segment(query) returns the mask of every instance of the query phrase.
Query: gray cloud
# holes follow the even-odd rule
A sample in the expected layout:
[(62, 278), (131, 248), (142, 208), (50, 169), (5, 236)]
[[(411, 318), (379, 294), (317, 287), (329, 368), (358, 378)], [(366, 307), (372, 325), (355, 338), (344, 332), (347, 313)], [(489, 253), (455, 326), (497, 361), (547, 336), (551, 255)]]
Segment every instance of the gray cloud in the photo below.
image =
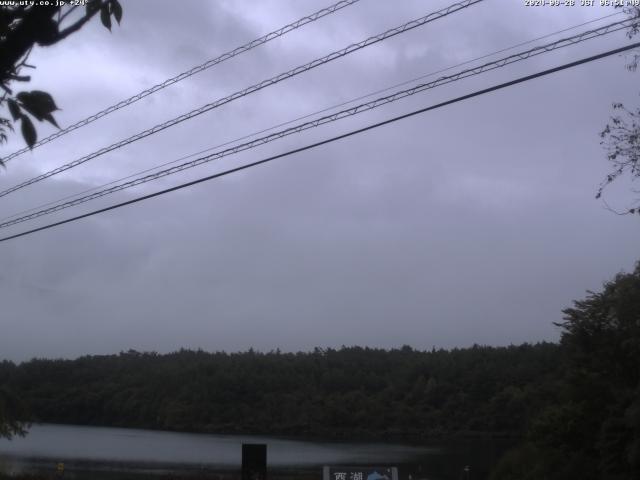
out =
[[(614, 101), (637, 102), (636, 77), (624, 71), (624, 58), (612, 58), (465, 102), (196, 187), (0, 245), (1, 356), (18, 360), (38, 356), (71, 357), (87, 353), (106, 353), (129, 349), (167, 351), (183, 347), (233, 350), (249, 348), (294, 350), (354, 343), (388, 347), (407, 344), (423, 348), (557, 340), (560, 310), (622, 269), (630, 269), (637, 258), (638, 222), (609, 213), (592, 196), (608, 168), (598, 137)], [(0, 216), (49, 201), (350, 98), (608, 13), (600, 9), (528, 9), (515, 2), (488, 2), (236, 102), (2, 199)], [(66, 124), (323, 6), (323, 2), (135, 2), (125, 5), (125, 20), (110, 34), (95, 22), (69, 41), (33, 55), (38, 68), (32, 87), (50, 90), (62, 108), (59, 123)], [(426, 13), (424, 2), (364, 2), (206, 72), (9, 163), (1, 183), (10, 185), (346, 44)], [(344, 131), (624, 43), (622, 33), (421, 94), (385, 108), (274, 143), (199, 169), (53, 216), (59, 219), (315, 141)], [(622, 206), (630, 191), (618, 187), (609, 198)], [(445, 6), (448, 2), (429, 2), (429, 11)], [(20, 138), (13, 138), (6, 151), (19, 147)]]

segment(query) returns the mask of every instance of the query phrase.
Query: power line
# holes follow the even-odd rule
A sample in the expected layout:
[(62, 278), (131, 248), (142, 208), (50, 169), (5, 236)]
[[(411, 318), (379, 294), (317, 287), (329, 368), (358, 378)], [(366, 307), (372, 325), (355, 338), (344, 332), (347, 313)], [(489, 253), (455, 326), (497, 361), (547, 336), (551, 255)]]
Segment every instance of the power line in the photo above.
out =
[(291, 134), (357, 114), (432, 88), (498, 68), (550, 51), (627, 28), (626, 20), (592, 30), (523, 52), (518, 53), (450, 76), (442, 77), (433, 82), (416, 86), (406, 90), (320, 118), (216, 153), (128, 182), (46, 209), (9, 221), (0, 223), (0, 228), (4, 228), (78, 205), (85, 202), (166, 176), (230, 155), (256, 147)]
[(154, 93), (241, 54), (286, 34), (301, 27), (356, 3), (361, 0), (342, 0), (332, 5), (295, 21), (263, 36), (192, 68), (128, 98), (106, 108), (97, 113), (64, 128), (37, 142), (31, 147), (26, 147), (14, 152), (3, 159), (4, 163), (22, 154), (93, 122), (107, 115), (132, 104)]
[(447, 76), (441, 77), (431, 82), (422, 84), (361, 104), (250, 141), (161, 171), (104, 189), (88, 195), (10, 220), (0, 222), (0, 228), (5, 228), (87, 202), (128, 188), (146, 183), (215, 160), (260, 146), (275, 140), (373, 109), (436, 87), (509, 65), (542, 54), (561, 48), (579, 43), (624, 29), (628, 27), (629, 20), (623, 20), (596, 29), (590, 30), (515, 54)]
[(439, 70), (396, 84), (351, 99), (295, 118), (242, 136), (204, 149), (152, 167), (142, 170), (100, 185), (35, 206), (1, 218), (0, 223), (12, 218), (85, 194), (152, 171), (202, 154), (255, 136), (293, 123), (352, 103), (427, 78), (504, 52), (581, 27), (615, 16), (624, 14), (619, 11), (601, 17), (522, 42)]
[(1, 197), (79, 165), (107, 153), (202, 114), (220, 106), (307, 71), (394, 36), (411, 30), (469, 7), (485, 0), (464, 0), (445, 8), (386, 31), (378, 35), (370, 37), (360, 42), (352, 44), (342, 49), (276, 76), (263, 81), (196, 109), (123, 140), (40, 175), (0, 192)]
[(522, 77), (449, 100), (379, 122), (333, 137), (238, 167), (221, 172), (130, 200), (70, 218), (6, 237), (0, 238), (0, 242), (7, 241), (92, 216), (139, 202), (224, 176), (278, 159), (308, 150), (374, 129), (407, 118), (482, 95), (544, 76), (597, 60), (629, 50), (640, 47), (640, 42), (632, 44), (578, 60)]

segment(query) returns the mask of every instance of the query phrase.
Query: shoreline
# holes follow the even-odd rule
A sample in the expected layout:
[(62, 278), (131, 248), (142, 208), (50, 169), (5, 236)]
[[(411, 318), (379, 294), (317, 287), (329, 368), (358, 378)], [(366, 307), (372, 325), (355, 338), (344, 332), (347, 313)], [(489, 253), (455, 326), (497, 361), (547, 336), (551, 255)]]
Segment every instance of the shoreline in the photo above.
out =
[(389, 435), (368, 433), (363, 432), (349, 435), (345, 434), (332, 435), (312, 434), (274, 434), (264, 431), (209, 431), (204, 429), (198, 430), (186, 430), (119, 425), (85, 424), (46, 422), (34, 422), (26, 428), (28, 437), (28, 430), (32, 426), (80, 427), (131, 430), (155, 433), (167, 433), (223, 437), (251, 437), (258, 438), (263, 437), (273, 440), (345, 444), (354, 443), (387, 444), (391, 443), (401, 445), (420, 447), (429, 447), (434, 443), (440, 444), (452, 441), (458, 442), (466, 440), (472, 441), (476, 440), (519, 441), (523, 439), (522, 435), (508, 432), (462, 431), (450, 433), (443, 433), (420, 436), (416, 435), (388, 434)]

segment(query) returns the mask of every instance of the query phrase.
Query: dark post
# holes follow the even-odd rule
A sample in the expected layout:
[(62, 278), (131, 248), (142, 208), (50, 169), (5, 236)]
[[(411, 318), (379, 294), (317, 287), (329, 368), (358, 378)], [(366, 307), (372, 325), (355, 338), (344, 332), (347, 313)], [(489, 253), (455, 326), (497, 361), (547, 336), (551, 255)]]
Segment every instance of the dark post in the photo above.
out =
[(242, 444), (242, 480), (266, 480), (267, 452), (267, 444)]

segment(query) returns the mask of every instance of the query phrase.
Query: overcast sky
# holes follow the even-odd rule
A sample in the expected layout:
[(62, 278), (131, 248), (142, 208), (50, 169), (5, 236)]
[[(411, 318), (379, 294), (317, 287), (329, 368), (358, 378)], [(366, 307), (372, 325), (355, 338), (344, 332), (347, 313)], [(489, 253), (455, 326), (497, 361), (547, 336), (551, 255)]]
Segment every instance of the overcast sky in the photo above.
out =
[[(407, 119), (369, 132), (168, 195), (0, 244), (0, 358), (67, 357), (135, 350), (166, 352), (182, 348), (235, 351), (247, 349), (296, 351), (345, 345), (429, 349), (558, 340), (561, 310), (639, 260), (639, 219), (611, 214), (593, 195), (609, 168), (598, 134), (609, 119), (612, 101), (638, 106), (638, 75), (625, 71), (625, 57), (616, 56)], [(614, 12), (600, 7), (526, 7), (521, 0), (489, 0), (310, 71), (0, 199), (0, 217), (10, 215), (408, 80)], [(97, 20), (57, 46), (35, 50), (30, 61), (37, 66), (28, 89), (49, 90), (62, 110), (55, 115), (62, 127), (327, 5), (331, 0), (188, 1), (122, 0), (124, 20), (109, 33)], [(2, 189), (308, 61), (448, 5), (451, 1), (363, 1), (206, 71), (9, 162), (0, 179)], [(443, 87), (207, 165), (0, 232), (4, 236), (256, 160), (523, 75), (629, 43), (621, 32)], [(613, 206), (623, 209), (634, 197), (625, 178), (606, 195)], [(6, 154), (24, 146), (19, 134), (1, 149)], [(54, 131), (53, 127), (37, 125), (41, 137)], [(582, 28), (591, 28), (619, 19), (621, 15)], [(549, 41), (578, 32), (574, 29), (544, 41)]]

